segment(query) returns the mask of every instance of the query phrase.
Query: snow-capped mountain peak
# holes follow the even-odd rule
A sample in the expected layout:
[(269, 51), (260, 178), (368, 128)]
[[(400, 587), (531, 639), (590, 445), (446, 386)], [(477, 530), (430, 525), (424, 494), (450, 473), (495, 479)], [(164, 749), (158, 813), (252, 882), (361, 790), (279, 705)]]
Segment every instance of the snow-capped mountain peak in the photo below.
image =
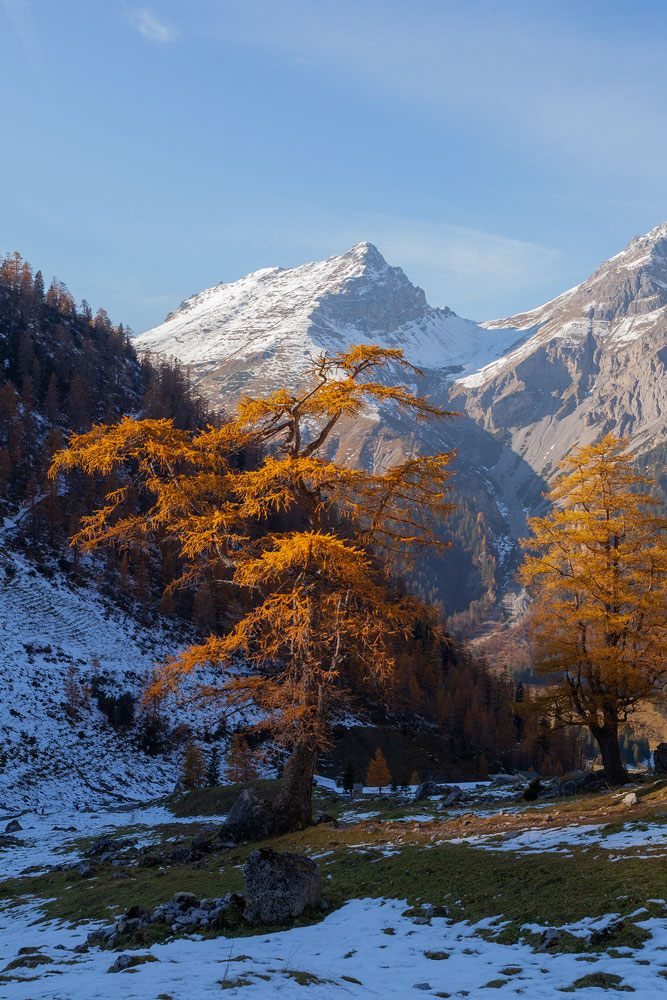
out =
[(293, 382), (305, 359), (325, 349), (338, 350), (363, 341), (404, 349), (408, 360), (421, 367), (440, 370), (473, 371), (502, 353), (516, 337), (514, 331), (508, 336), (487, 331), (474, 322), (460, 318), (449, 309), (431, 308), (422, 289), (412, 284), (402, 269), (388, 264), (376, 246), (366, 241), (357, 243), (344, 254), (292, 268), (266, 267), (229, 284), (222, 283), (187, 299), (157, 327), (135, 338), (136, 348), (174, 356), (190, 366), (203, 392), (215, 401), (234, 399), (251, 380), (254, 389)]

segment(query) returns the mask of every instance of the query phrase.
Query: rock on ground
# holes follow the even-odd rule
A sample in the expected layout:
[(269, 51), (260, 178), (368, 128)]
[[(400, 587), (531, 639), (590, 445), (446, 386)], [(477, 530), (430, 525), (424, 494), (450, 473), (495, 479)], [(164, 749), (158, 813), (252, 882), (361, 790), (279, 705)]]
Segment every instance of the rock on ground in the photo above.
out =
[(253, 923), (280, 923), (290, 918), (299, 917), (306, 907), (317, 907), (321, 904), (322, 882), (316, 863), (305, 856), (288, 852), (279, 853), (271, 849), (262, 848), (252, 852), (245, 863), (243, 871), (245, 883), (245, 919)]
[(583, 792), (601, 789), (607, 785), (608, 781), (605, 773), (602, 769), (601, 771), (587, 772), (572, 778), (565, 779), (557, 781), (554, 786), (555, 794), (559, 796), (563, 796), (576, 795)]
[(219, 840), (236, 842), (259, 839), (269, 835), (274, 829), (274, 817), (269, 803), (262, 799), (251, 789), (245, 789), (238, 797), (219, 833)]
[(420, 801), (426, 798), (440, 794), (443, 792), (443, 788), (434, 781), (424, 781), (417, 789), (414, 798), (415, 802)]

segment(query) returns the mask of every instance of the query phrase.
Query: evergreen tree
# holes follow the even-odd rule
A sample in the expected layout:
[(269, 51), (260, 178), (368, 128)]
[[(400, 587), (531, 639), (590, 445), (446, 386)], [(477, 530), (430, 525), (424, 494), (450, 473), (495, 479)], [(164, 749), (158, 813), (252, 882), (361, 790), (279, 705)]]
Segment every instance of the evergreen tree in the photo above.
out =
[(554, 509), (545, 517), (528, 520), (534, 536), (524, 543), (527, 553), (521, 577), (534, 595), (531, 623), (541, 673), (552, 684), (545, 699), (558, 722), (587, 727), (598, 743), (608, 780), (619, 784), (628, 780), (619, 748), (619, 729), (642, 703), (661, 700), (667, 683), (667, 520), (656, 512), (659, 503), (648, 491), (655, 481), (637, 473), (631, 457), (625, 451), (628, 441), (609, 434), (597, 444), (578, 448), (562, 461), (562, 469), (549, 494)]
[(344, 791), (351, 793), (353, 790), (355, 782), (355, 770), (352, 761), (348, 761), (345, 768), (342, 781), (342, 786)]
[(213, 747), (210, 753), (207, 771), (207, 784), (210, 786), (218, 786), (220, 783), (220, 770), (219, 751), (217, 747)]
[(257, 779), (258, 773), (254, 755), (247, 742), (242, 736), (235, 734), (231, 738), (230, 748), (227, 758), (226, 766), (227, 778), (231, 783), (242, 783)]
[[(221, 683), (199, 686), (203, 703), (254, 707), (275, 740), (291, 751), (272, 810), (278, 830), (300, 829), (312, 822), (312, 780), (319, 749), (327, 741), (333, 722), (347, 709), (351, 674), (380, 689), (390, 683), (395, 667), (395, 649), (414, 623), (417, 603), (395, 587), (391, 571), (399, 554), (408, 555), (441, 543), (429, 524), (452, 509), (447, 498), (453, 453), (414, 456), (378, 475), (352, 469), (324, 455), (338, 421), (362, 413), (370, 402), (396, 406), (423, 423), (453, 416), (406, 386), (382, 380), (382, 369), (415, 371), (399, 350), (363, 344), (316, 358), (303, 374), (309, 381), (296, 396), (284, 389), (265, 398), (242, 398), (233, 421), (194, 435), (177, 430), (172, 421), (124, 419), (121, 423), (70, 438), (70, 448), (54, 458), (51, 475), (79, 470), (91, 475), (114, 471), (126, 480), (130, 462), (133, 487), (147, 502), (140, 515), (125, 516), (127, 489), (114, 489), (77, 539), (90, 550), (105, 545), (131, 544), (160, 532), (178, 541), (185, 565), (182, 581), (191, 585), (222, 567), (230, 574), (231, 584), (256, 601), (228, 630), (169, 659), (156, 675), (156, 688), (170, 694), (202, 664), (217, 666)], [(238, 470), (238, 450), (251, 446), (266, 453), (256, 468)], [(256, 532), (257, 524), (272, 524), (278, 514), (292, 519), (292, 530)], [(235, 668), (240, 655), (252, 670), (241, 676)]]
[(64, 690), (66, 702), (66, 711), (70, 720), (76, 721), (80, 718), (80, 714), (83, 701), (82, 694), (74, 666), (70, 665), (65, 679)]
[(41, 304), (44, 300), (45, 289), (43, 276), (41, 270), (39, 270), (35, 273), (33, 287), (34, 294), (37, 302)]

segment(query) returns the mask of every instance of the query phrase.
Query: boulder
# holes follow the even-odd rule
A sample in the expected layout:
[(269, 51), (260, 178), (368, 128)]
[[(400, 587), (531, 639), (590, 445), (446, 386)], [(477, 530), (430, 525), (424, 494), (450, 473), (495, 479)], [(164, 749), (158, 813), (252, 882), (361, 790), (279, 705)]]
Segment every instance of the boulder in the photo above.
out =
[(443, 788), (433, 781), (424, 781), (417, 789), (413, 801), (417, 802), (429, 797), (441, 794)]
[(133, 966), (136, 962), (136, 957), (126, 953), (124, 954), (120, 954), (108, 970), (109, 973), (117, 973)]
[(322, 883), (316, 863), (305, 856), (288, 852), (279, 853), (271, 849), (257, 849), (250, 854), (244, 866), (243, 872), (245, 884), (245, 919), (252, 923), (280, 923), (300, 915), (306, 907), (318, 907), (321, 901)]
[(339, 827), (339, 824), (335, 817), (329, 814), (324, 813), (319, 815), (316, 819), (314, 825), (325, 824), (329, 824), (335, 827)]
[(19, 822), (15, 819), (6, 824), (5, 833), (13, 833), (24, 830)]
[(146, 854), (139, 859), (138, 865), (141, 867), (158, 867), (163, 859), (156, 855)]
[(554, 786), (554, 793), (559, 796), (565, 796), (574, 795), (589, 791), (597, 790), (606, 786), (608, 782), (605, 771), (599, 771), (587, 772), (581, 775), (566, 779), (561, 779), (557, 780)]
[(638, 799), (636, 793), (633, 791), (625, 795), (622, 800), (622, 803), (627, 806), (633, 806), (637, 805)]
[(237, 842), (259, 839), (268, 836), (274, 829), (274, 819), (270, 804), (263, 800), (251, 789), (246, 789), (240, 794), (218, 834), (219, 840)]
[(91, 945), (104, 940), (110, 935), (107, 934), (108, 928), (98, 928), (88, 933), (87, 938), (87, 944)]
[[(132, 847), (137, 842), (129, 840), (101, 839), (93, 842), (85, 852), (86, 856), (92, 857), (96, 857), (101, 859), (105, 857), (110, 858), (118, 855), (119, 851)], [(151, 849), (147, 848), (144, 852), (145, 854)]]
[(191, 847), (191, 851), (201, 854), (206, 853), (210, 853), (213, 849), (213, 844), (212, 840), (203, 836), (197, 835), (192, 838)]
[(659, 773), (667, 773), (667, 742), (661, 742), (654, 751), (653, 756), (654, 770)]
[(560, 929), (552, 927), (548, 927), (542, 934), (542, 948), (549, 949), (555, 946), (562, 938), (562, 933)]
[(190, 859), (191, 852), (190, 849), (181, 847), (172, 852), (169, 857), (169, 862), (172, 864), (186, 864)]
[(463, 801), (466, 797), (460, 787), (456, 786), (449, 786), (446, 790), (445, 795), (442, 801), (442, 807), (449, 807)]
[(500, 773), (493, 776), (491, 783), (491, 787), (498, 787), (516, 784), (519, 779), (513, 774)]
[(171, 903), (182, 909), (186, 909), (198, 906), (199, 901), (194, 893), (186, 891), (179, 891), (173, 895)]

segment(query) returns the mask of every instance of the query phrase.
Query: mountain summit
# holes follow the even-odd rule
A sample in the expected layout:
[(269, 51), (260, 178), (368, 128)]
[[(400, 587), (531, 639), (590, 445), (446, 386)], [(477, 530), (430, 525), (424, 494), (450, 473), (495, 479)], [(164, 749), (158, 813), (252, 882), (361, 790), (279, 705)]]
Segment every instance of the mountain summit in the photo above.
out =
[(324, 350), (343, 349), (353, 342), (373, 342), (389, 348), (401, 347), (412, 364), (431, 369), (470, 372), (500, 356), (516, 338), (514, 330), (507, 334), (487, 330), (445, 308), (434, 308), (427, 303), (423, 290), (411, 283), (401, 268), (389, 265), (374, 244), (360, 241), (344, 254), (293, 268), (267, 267), (229, 284), (222, 283), (187, 299), (158, 326), (135, 339), (136, 348), (175, 356), (190, 367), (204, 395), (215, 402), (231, 401), (252, 384), (253, 391), (291, 383), (306, 358)]

